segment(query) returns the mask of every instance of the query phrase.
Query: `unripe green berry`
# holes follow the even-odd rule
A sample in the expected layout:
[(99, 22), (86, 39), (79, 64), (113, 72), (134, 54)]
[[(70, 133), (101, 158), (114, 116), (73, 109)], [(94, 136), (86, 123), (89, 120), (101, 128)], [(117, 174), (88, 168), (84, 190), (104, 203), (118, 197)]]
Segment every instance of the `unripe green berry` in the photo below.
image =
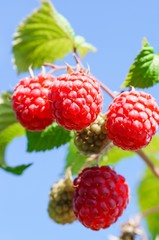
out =
[(56, 223), (61, 224), (71, 223), (76, 220), (76, 218), (73, 212), (72, 207), (72, 200), (74, 193), (73, 183), (69, 177), (64, 178), (66, 179), (61, 179), (56, 183), (52, 186), (50, 193), (50, 198), (48, 206), (48, 213), (51, 219), (55, 221)]
[(78, 131), (75, 133), (74, 142), (79, 151), (86, 155), (97, 154), (99, 154), (104, 148), (110, 144), (110, 140), (108, 138), (105, 127), (105, 115), (101, 113), (100, 113), (95, 121), (89, 126), (81, 131)]

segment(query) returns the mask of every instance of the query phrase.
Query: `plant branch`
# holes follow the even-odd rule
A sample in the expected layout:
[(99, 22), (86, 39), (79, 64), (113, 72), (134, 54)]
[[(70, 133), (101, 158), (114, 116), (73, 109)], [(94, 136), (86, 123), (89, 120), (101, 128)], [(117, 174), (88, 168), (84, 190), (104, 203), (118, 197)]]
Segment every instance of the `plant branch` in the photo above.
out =
[(84, 68), (81, 61), (79, 56), (78, 55), (76, 48), (74, 48), (73, 55), (74, 58), (76, 63), (80, 68), (84, 69)]
[(148, 156), (144, 151), (140, 149), (141, 150), (137, 150), (136, 153), (144, 160), (147, 165), (151, 170), (158, 179), (159, 177), (159, 168), (155, 166), (151, 160)]
[(154, 213), (159, 212), (159, 205), (156, 205), (158, 206), (152, 207), (152, 208), (145, 211), (136, 215), (135, 219), (137, 219), (138, 223), (142, 220), (141, 219), (146, 217)]
[(30, 77), (34, 78), (34, 73), (32, 67), (32, 65), (30, 65), (28, 69), (30, 76)]
[(90, 165), (90, 163), (94, 162), (95, 160), (97, 165), (98, 165), (99, 154), (92, 154), (91, 156), (87, 158), (86, 162), (83, 167), (82, 170)]
[(116, 96), (108, 87), (98, 80), (99, 83), (101, 87), (111, 98), (115, 98)]
[(58, 70), (63, 70), (67, 69), (67, 66), (59, 66), (49, 63), (44, 63), (44, 66), (48, 66), (55, 70), (55, 71)]

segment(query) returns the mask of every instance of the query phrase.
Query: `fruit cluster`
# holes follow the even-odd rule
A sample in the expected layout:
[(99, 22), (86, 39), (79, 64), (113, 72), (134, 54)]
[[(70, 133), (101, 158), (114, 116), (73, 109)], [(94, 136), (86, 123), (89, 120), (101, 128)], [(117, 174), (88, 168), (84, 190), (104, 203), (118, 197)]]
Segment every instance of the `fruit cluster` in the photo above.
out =
[(12, 105), (16, 115), (17, 119), (27, 130), (34, 131), (44, 130), (48, 126), (55, 121), (61, 126), (68, 130), (76, 130), (75, 143), (78, 149), (87, 154), (99, 153), (105, 145), (113, 140), (113, 144), (125, 150), (138, 150), (148, 145), (157, 130), (159, 122), (159, 108), (155, 100), (151, 95), (141, 91), (126, 91), (116, 96), (110, 105), (106, 114), (101, 117), (101, 112), (103, 99), (99, 82), (90, 74), (87, 74), (81, 71), (77, 71), (75, 72), (67, 73), (57, 77), (55, 77), (49, 74), (41, 74), (35, 77), (25, 78), (18, 83), (14, 90), (12, 98)]
[[(106, 114), (101, 114), (103, 100), (100, 83), (90, 74), (85, 71), (78, 71), (77, 70), (55, 77), (50, 74), (41, 74), (35, 77), (31, 77), (23, 79), (18, 83), (14, 90), (12, 98), (12, 105), (18, 121), (29, 131), (41, 131), (51, 124), (55, 121), (65, 129), (74, 131), (74, 142), (78, 150), (87, 155), (97, 155), (98, 157), (107, 149), (109, 145), (119, 147), (125, 150), (131, 150), (136, 151), (148, 145), (156, 132), (159, 124), (159, 108), (155, 100), (151, 95), (141, 91), (138, 92), (134, 90), (125, 91), (117, 95), (109, 106)], [(98, 230), (102, 228), (106, 228), (116, 221), (126, 207), (129, 201), (129, 189), (124, 177), (118, 174), (108, 166), (94, 166), (92, 167), (85, 167), (79, 174), (73, 182), (66, 180), (61, 180), (52, 187), (50, 194), (50, 199), (48, 209), (49, 216), (56, 222), (61, 224), (70, 223), (77, 219), (85, 226), (94, 230)]]
[(69, 130), (81, 130), (86, 127), (90, 125), (97, 117), (101, 110), (103, 101), (101, 92), (99, 84), (96, 79), (92, 76), (81, 72), (73, 72), (69, 74), (64, 74), (56, 78), (48, 74), (41, 74), (36, 77), (32, 77), (23, 79), (17, 85), (14, 90), (12, 98), (13, 108), (16, 114), (18, 121), (27, 129), (32, 131), (43, 130), (48, 126), (55, 120), (60, 125), (65, 128)]

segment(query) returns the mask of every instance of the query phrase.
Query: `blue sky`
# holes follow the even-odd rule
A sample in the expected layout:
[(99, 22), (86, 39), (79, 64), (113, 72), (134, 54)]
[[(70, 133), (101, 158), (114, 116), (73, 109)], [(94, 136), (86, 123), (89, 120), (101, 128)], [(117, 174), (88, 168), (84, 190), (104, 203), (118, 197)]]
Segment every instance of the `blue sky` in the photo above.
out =
[[(145, 165), (138, 157), (124, 160), (115, 166), (115, 170), (124, 175), (131, 188), (131, 200), (129, 206), (117, 223), (108, 229), (95, 232), (87, 229), (77, 222), (71, 225), (60, 226), (51, 221), (47, 214), (48, 195), (51, 185), (57, 181), (62, 176), (67, 146), (59, 149), (42, 153), (26, 153), (26, 139), (25, 137), (16, 139), (8, 146), (7, 150), (6, 159), (10, 165), (14, 165), (34, 162), (33, 166), (29, 169), (20, 177), (15, 176), (0, 170), (0, 184), (1, 188), (0, 207), (0, 239), (7, 240), (26, 240), (30, 239), (47, 240), (62, 240), (67, 239), (72, 240), (77, 239), (107, 240), (109, 234), (117, 235), (119, 231), (119, 225), (138, 212), (138, 208), (136, 202), (136, 189)], [(127, 1), (128, 0), (116, 1), (99, 1), (81, 0), (75, 2), (71, 0), (63, 1), (54, 0), (53, 3), (58, 11), (68, 19), (73, 27), (76, 33), (82, 35), (90, 42), (96, 46), (98, 50), (96, 54), (90, 53), (84, 60), (84, 64), (89, 63), (90, 68), (92, 73), (114, 91), (120, 91), (120, 86), (124, 79), (133, 60), (141, 48), (142, 37), (146, 36), (148, 40), (155, 50), (155, 52), (159, 52), (159, 35), (158, 14), (159, 4), (158, 0), (145, 1), (141, 0)], [(11, 62), (12, 55), (11, 50), (11, 43), (13, 34), (21, 20), (30, 14), (33, 9), (39, 7), (39, 2), (36, 0), (15, 0), (10, 2), (6, 1), (1, 2), (0, 16), (1, 28), (0, 47), (1, 45), (0, 67), (1, 71), (0, 92), (12, 89), (22, 76), (27, 76), (27, 73), (22, 75), (18, 75)], [(153, 89), (147, 90), (154, 95), (159, 103), (159, 88), (157, 84)], [(105, 96), (105, 108), (111, 100), (106, 94)], [(73, 58), (67, 57), (68, 62)]]

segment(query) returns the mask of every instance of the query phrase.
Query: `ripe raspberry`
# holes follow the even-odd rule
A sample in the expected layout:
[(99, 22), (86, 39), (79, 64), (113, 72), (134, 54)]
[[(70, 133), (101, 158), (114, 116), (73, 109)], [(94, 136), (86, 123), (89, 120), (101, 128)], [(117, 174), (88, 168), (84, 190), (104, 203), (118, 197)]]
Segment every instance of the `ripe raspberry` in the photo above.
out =
[(72, 205), (72, 200), (74, 192), (73, 184), (71, 180), (66, 178), (67, 179), (60, 179), (57, 183), (52, 186), (50, 193), (50, 199), (48, 207), (48, 213), (51, 219), (52, 219), (57, 223), (61, 224), (72, 223), (76, 218), (73, 212)]
[(96, 154), (100, 153), (105, 147), (109, 145), (110, 141), (107, 136), (106, 130), (105, 127), (105, 115), (101, 113), (100, 113), (96, 119), (91, 125), (86, 128), (85, 127), (82, 131), (76, 132), (74, 140), (74, 142), (79, 151), (87, 155)]
[(98, 115), (101, 110), (102, 104), (102, 97), (100, 87), (96, 79), (95, 79), (90, 75), (84, 73), (78, 72), (73, 72), (69, 74), (64, 74), (58, 77), (56, 82), (53, 85), (51, 89), (50, 100), (52, 101), (52, 105), (53, 113), (58, 124), (69, 130), (81, 130), (89, 125), (96, 119)]
[(76, 216), (79, 221), (85, 226), (94, 230), (98, 230), (102, 228), (108, 228), (112, 223), (116, 222), (118, 218), (126, 207), (129, 201), (129, 193), (128, 186), (126, 182), (124, 177), (118, 174), (108, 166), (103, 166), (100, 167), (85, 168), (74, 181), (75, 190), (75, 194), (73, 200), (73, 209)]
[(159, 122), (159, 108), (154, 98), (149, 94), (142, 92), (130, 91), (125, 91), (115, 98), (113, 102), (110, 105), (108, 109), (107, 116), (106, 128), (107, 130), (108, 136), (113, 142), (117, 146), (125, 150), (137, 150), (148, 145), (151, 140), (153, 135), (156, 133)]
[(43, 130), (53, 122), (54, 118), (51, 111), (50, 102), (48, 98), (48, 96), (49, 90), (51, 86), (55, 79), (53, 76), (46, 74), (41, 74), (35, 77), (25, 78), (20, 81), (16, 86), (13, 93), (12, 100), (12, 106), (14, 111), (15, 111), (17, 119), (26, 129), (34, 131)]

